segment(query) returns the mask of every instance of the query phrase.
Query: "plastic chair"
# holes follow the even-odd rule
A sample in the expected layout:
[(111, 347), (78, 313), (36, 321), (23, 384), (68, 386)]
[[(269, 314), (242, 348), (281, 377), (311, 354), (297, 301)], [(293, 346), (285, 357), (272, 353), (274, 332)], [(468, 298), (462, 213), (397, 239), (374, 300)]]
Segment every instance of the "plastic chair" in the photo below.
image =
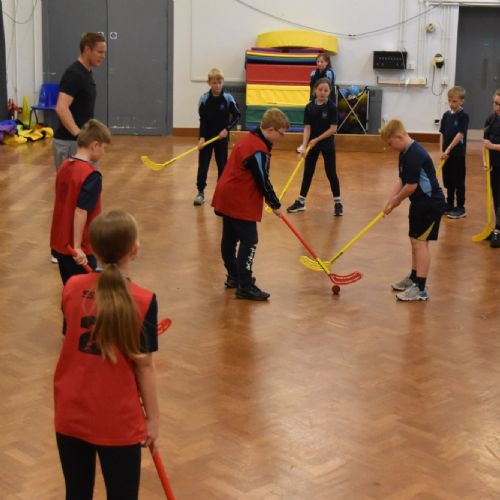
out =
[(54, 111), (56, 106), (57, 101), (59, 92), (59, 83), (45, 83), (41, 85), (39, 99), (38, 104), (31, 106), (30, 119), (30, 125), (33, 112), (35, 115), (37, 125), (39, 122), (37, 114), (37, 111)]

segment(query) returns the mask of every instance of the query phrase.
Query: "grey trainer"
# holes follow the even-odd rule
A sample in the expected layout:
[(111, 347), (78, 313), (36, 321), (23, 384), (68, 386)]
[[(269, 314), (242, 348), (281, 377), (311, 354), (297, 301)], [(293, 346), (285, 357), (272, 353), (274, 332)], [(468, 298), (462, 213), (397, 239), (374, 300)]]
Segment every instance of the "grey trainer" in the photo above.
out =
[(401, 292), (396, 295), (396, 299), (400, 301), (427, 301), (429, 297), (426, 289), (422, 291), (419, 288), (414, 282), (412, 286)]
[(203, 192), (202, 194), (200, 191), (196, 196), (193, 202), (194, 205), (197, 206), (203, 205), (205, 201)]
[(392, 289), (396, 291), (404, 291), (412, 286), (415, 283), (410, 279), (409, 275), (397, 283), (395, 283), (391, 284)]

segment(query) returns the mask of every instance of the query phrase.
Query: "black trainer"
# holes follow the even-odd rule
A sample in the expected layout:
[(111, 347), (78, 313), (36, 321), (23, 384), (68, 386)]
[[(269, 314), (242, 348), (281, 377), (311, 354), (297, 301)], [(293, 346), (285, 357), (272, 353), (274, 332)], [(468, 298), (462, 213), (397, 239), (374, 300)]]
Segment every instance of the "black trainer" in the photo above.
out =
[(500, 232), (494, 231), (491, 237), (490, 243), (490, 247), (495, 248), (500, 248)]
[(343, 206), (341, 202), (336, 202), (334, 205), (334, 215), (337, 216), (342, 216), (343, 214)]
[(457, 219), (466, 217), (466, 212), (464, 207), (457, 207), (457, 208), (447, 213), (446, 214), (448, 218), (453, 219)]
[(235, 276), (227, 275), (227, 278), (225, 284), (224, 282), (225, 287), (229, 289), (233, 289), (238, 287), (238, 280), (237, 276)]
[(305, 203), (298, 199), (294, 201), (294, 203), (287, 208), (287, 212), (292, 213), (303, 211), (307, 208), (305, 208)]
[(240, 299), (244, 299), (258, 301), (263, 301), (267, 300), (270, 296), (270, 294), (261, 290), (254, 284), (249, 284), (251, 285), (240, 286), (239, 285), (235, 293), (236, 298)]

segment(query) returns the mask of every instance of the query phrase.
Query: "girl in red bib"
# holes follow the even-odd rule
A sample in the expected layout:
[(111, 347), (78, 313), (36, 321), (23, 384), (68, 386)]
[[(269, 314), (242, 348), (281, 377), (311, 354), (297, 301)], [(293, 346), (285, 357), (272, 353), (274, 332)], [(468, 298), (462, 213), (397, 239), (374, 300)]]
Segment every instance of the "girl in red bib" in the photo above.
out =
[(91, 245), (102, 267), (93, 273), (72, 276), (64, 287), (62, 302), (65, 336), (64, 342), (54, 377), (55, 427), (59, 453), (66, 485), (66, 499), (91, 499), (93, 495), (96, 460), (98, 454), (106, 487), (108, 499), (132, 500), (138, 498), (141, 456), (141, 446), (155, 445), (159, 431), (159, 407), (152, 353), (158, 349), (157, 334), (157, 302), (154, 294), (140, 287), (128, 278), (128, 264), (137, 254), (139, 245), (136, 222), (130, 214), (122, 211), (111, 211), (96, 217), (90, 226), (89, 236)]

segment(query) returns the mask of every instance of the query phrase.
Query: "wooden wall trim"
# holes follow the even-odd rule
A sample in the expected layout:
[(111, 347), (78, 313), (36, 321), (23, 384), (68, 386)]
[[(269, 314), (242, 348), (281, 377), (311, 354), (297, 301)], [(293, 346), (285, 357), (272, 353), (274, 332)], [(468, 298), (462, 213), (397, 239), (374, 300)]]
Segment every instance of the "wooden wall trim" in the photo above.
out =
[(429, 132), (413, 132), (415, 133), (410, 132), (409, 134), (411, 137), (419, 142), (434, 143), (439, 143), (439, 133)]
[[(374, 134), (340, 134), (335, 137), (336, 148), (338, 151), (361, 152), (384, 152), (386, 148), (379, 136)], [(277, 150), (294, 150), (301, 144), (302, 134), (298, 133), (290, 132), (281, 140), (276, 147)], [(435, 143), (439, 143), (439, 133), (433, 133), (419, 132), (413, 133), (410, 132), (411, 137), (420, 142)], [(173, 128), (173, 135), (180, 137), (198, 137), (198, 128)], [(231, 132), (231, 144), (233, 144), (243, 132), (237, 131)]]
[(184, 128), (174, 127), (173, 130), (173, 136), (182, 137), (198, 137), (199, 128)]

